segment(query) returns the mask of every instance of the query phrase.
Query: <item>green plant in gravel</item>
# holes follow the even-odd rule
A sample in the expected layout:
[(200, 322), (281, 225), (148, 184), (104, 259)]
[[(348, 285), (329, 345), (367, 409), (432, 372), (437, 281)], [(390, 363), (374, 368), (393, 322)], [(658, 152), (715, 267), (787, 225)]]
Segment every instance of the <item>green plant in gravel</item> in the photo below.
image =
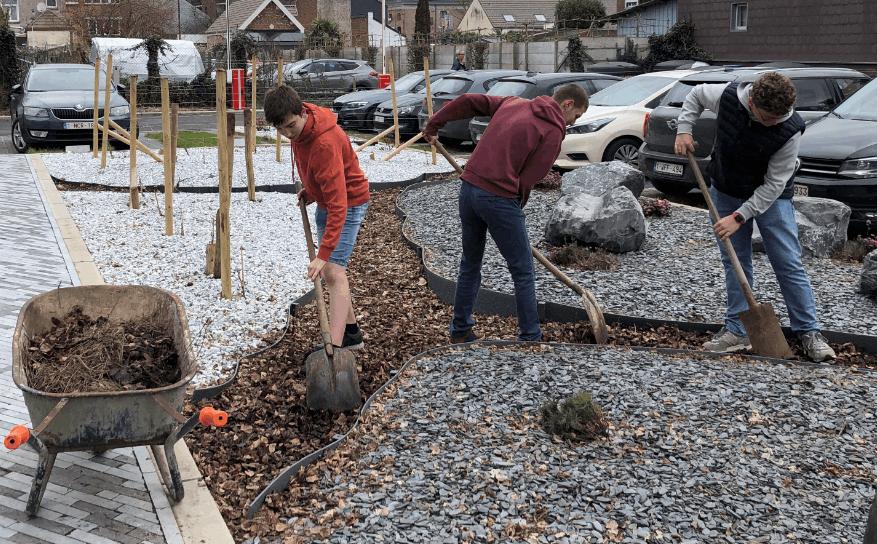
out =
[(601, 248), (590, 248), (586, 246), (579, 246), (576, 240), (572, 241), (562, 246), (553, 248), (548, 252), (547, 257), (550, 261), (558, 265), (581, 270), (595, 271), (602, 270), (613, 270), (619, 267), (619, 259), (614, 255)]
[(544, 178), (535, 184), (534, 189), (546, 191), (555, 191), (560, 189), (562, 181), (562, 175), (558, 172), (554, 171), (550, 171)]
[(672, 208), (667, 200), (642, 197), (638, 199), (643, 211), (644, 215), (648, 217), (666, 217), (670, 216), (672, 212)]
[(540, 407), (539, 412), (541, 423), (547, 433), (569, 440), (590, 440), (605, 435), (608, 428), (608, 423), (599, 405), (588, 391), (581, 391), (561, 401), (553, 398), (548, 400)]

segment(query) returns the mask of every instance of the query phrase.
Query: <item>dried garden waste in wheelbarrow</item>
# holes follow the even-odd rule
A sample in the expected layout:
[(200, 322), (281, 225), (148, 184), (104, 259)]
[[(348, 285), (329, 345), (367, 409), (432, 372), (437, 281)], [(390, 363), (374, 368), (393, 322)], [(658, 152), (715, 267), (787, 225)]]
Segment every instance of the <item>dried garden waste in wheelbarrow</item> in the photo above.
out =
[(51, 393), (98, 392), (154, 389), (173, 384), (182, 378), (178, 354), (171, 337), (159, 317), (113, 324), (103, 315), (95, 319), (84, 313), (81, 306), (75, 306), (62, 318), (52, 317), (54, 327), (47, 332), (32, 338), (25, 367), (28, 384), (36, 390)]

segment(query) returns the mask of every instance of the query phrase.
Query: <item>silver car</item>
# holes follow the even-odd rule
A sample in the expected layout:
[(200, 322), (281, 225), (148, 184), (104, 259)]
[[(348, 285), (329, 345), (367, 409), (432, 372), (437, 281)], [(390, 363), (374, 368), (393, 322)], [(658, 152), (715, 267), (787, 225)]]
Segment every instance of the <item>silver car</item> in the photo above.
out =
[(283, 69), (285, 82), (296, 87), (308, 86), (329, 91), (353, 92), (355, 84), (356, 90), (378, 89), (379, 85), (378, 73), (364, 61), (344, 59), (327, 58), (325, 59), (305, 59), (288, 65), (284, 65)]

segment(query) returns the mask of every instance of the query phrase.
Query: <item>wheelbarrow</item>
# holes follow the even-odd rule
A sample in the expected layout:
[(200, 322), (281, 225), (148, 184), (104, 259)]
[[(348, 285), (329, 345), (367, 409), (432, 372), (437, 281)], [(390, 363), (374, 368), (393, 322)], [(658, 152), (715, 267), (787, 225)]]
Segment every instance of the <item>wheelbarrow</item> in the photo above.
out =
[[(174, 444), (199, 423), (220, 426), (226, 423), (228, 415), (208, 407), (188, 417), (181, 414), (187, 385), (197, 372), (185, 310), (182, 301), (172, 293), (148, 286), (118, 286), (99, 285), (56, 289), (33, 297), (22, 307), (13, 336), (13, 381), (21, 389), (34, 431), (17, 425), (5, 439), (6, 447), (13, 450), (25, 443), (38, 453), (38, 464), (26, 508), (28, 515), (36, 515), (58, 453), (89, 450), (99, 453), (115, 448), (149, 445), (171, 499), (179, 502), (185, 494), (174, 450)], [(104, 392), (50, 393), (36, 390), (28, 385), (24, 367), (31, 339), (51, 330), (53, 317), (62, 317), (77, 304), (87, 315), (107, 317), (110, 322), (123, 322), (156, 317), (165, 324), (177, 350), (182, 378), (172, 385), (144, 390)]]

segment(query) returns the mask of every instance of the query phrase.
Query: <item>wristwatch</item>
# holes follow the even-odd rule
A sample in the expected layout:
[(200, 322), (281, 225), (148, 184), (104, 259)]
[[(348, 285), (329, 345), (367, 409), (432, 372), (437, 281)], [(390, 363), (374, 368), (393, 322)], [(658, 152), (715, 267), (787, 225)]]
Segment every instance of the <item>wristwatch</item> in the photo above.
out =
[(740, 214), (736, 212), (735, 211), (732, 215), (737, 223), (741, 225), (745, 223), (745, 218)]

